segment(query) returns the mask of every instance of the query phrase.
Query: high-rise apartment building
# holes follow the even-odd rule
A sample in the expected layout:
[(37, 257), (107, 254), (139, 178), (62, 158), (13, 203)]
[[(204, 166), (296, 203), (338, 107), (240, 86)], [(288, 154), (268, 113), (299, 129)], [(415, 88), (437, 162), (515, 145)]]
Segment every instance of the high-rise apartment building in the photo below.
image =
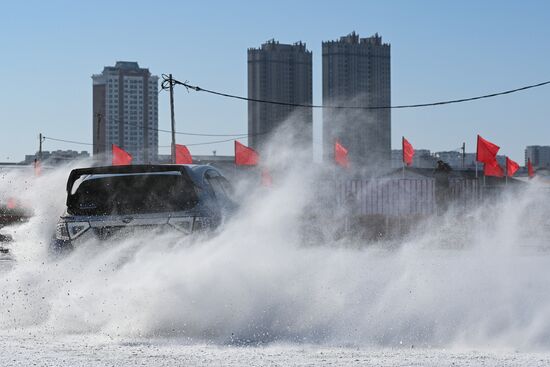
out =
[(550, 146), (540, 146), (537, 145), (533, 146), (527, 146), (525, 150), (525, 164), (526, 166), (529, 158), (533, 166), (537, 168), (550, 168)]
[[(354, 32), (335, 41), (322, 42), (323, 105), (331, 105), (365, 107), (391, 106), (390, 61), (390, 45), (382, 42), (382, 38), (377, 34), (367, 38), (361, 38)], [(323, 149), (325, 159), (332, 160), (334, 143), (337, 138), (348, 150), (352, 167), (367, 169), (372, 172), (389, 169), (391, 165), (391, 109), (323, 109)]]
[(158, 149), (158, 77), (151, 75), (148, 69), (139, 67), (137, 62), (117, 61), (114, 67), (104, 67), (103, 72), (92, 76), (93, 82), (93, 156), (107, 162), (111, 159), (111, 148), (114, 143), (133, 155), (133, 163), (148, 163), (157, 161)]
[[(272, 40), (265, 43), (259, 48), (248, 48), (248, 98), (296, 104), (312, 104), (312, 53), (306, 49), (305, 43), (283, 44)], [(313, 117), (311, 108), (296, 107), (256, 102), (248, 102), (248, 128), (249, 146), (261, 151), (275, 129), (288, 119), (294, 128), (292, 136), (304, 149), (311, 150)]]

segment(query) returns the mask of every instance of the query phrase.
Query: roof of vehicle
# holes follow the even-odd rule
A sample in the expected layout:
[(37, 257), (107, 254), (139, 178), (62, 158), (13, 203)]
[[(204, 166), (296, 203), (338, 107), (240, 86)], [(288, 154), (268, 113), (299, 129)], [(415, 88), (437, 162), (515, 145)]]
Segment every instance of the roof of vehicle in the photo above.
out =
[(194, 164), (192, 165), (187, 165), (188, 168), (195, 174), (202, 176), (203, 173), (208, 170), (213, 170), (217, 172), (221, 175), (223, 176), (223, 175), (219, 169), (210, 165), (198, 165)]
[(185, 173), (197, 181), (205, 171), (211, 169), (219, 172), (216, 168), (206, 165), (190, 165), (168, 164), (143, 164), (139, 165), (106, 166), (80, 168), (72, 170), (67, 181), (67, 192), (70, 193), (72, 187), (76, 180), (83, 176), (89, 175), (108, 174), (106, 175), (127, 174), (154, 173), (167, 172), (180, 172)]

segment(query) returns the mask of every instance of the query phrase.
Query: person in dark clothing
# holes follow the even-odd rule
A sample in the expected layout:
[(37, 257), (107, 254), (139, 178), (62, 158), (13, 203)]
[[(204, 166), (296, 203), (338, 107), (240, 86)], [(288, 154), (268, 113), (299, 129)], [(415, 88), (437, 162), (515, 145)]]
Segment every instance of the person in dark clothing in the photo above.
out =
[(449, 176), (452, 169), (449, 165), (441, 160), (437, 160), (437, 165), (434, 171), (435, 187), (435, 196), (436, 208), (438, 215), (446, 211), (448, 207), (449, 202), (450, 188)]
[(346, 220), (345, 226), (346, 230), (351, 233), (355, 233), (358, 229), (359, 224), (358, 219), (360, 213), (360, 209), (358, 201), (355, 193), (351, 191), (348, 191), (345, 198)]

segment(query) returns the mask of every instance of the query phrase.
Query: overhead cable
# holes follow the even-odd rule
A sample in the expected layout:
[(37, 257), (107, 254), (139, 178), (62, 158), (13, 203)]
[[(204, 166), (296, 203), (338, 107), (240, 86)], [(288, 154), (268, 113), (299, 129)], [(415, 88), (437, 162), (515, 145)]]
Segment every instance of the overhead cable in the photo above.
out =
[(307, 108), (334, 109), (374, 110), (387, 109), (398, 109), (415, 108), (436, 106), (460, 103), (489, 98), (518, 92), (550, 84), (550, 81), (547, 81), (518, 88), (489, 94), (472, 97), (434, 102), (414, 104), (386, 106), (350, 106), (302, 104), (252, 98), (245, 97), (212, 90), (192, 85), (187, 82), (182, 82), (175, 79), (171, 79), (171, 84), (169, 77), (163, 74), (163, 80), (161, 84), (161, 89), (166, 90), (175, 85), (182, 85), (188, 90), (190, 89), (199, 92), (204, 92), (224, 97), (247, 101), (285, 106)]
[[(175, 131), (174, 133), (179, 135), (194, 136), (217, 137), (243, 137), (248, 136), (248, 133), (232, 134), (219, 134), (201, 133), (197, 133), (183, 132)], [(138, 127), (137, 124), (126, 121), (121, 121), (120, 119), (112, 118), (108, 118), (109, 121), (117, 123), (121, 122), (124, 124), (129, 125), (134, 127)], [(160, 132), (171, 133), (171, 130), (155, 128), (153, 127), (147, 127), (148, 130), (156, 131)], [(255, 135), (260, 135), (265, 133), (252, 134)]]
[[(67, 143), (81, 145), (92, 146), (95, 144), (91, 143), (78, 141), (70, 140), (55, 138), (44, 136), (43, 139), (48, 140)], [(220, 143), (227, 142), (235, 140), (235, 138), (231, 138), (232, 139), (219, 140), (202, 142), (198, 143), (184, 144), (182, 145), (190, 146), (194, 146), (207, 145)], [(169, 148), (172, 146), (168, 145), (160, 145), (157, 147), (162, 148)], [(97, 144), (100, 146), (104, 146), (104, 144)]]

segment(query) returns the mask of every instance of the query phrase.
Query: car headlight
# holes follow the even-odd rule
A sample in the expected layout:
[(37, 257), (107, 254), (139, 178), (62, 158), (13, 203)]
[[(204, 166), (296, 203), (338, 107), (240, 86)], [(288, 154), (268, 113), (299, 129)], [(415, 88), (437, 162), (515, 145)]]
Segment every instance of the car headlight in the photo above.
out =
[(185, 233), (191, 233), (193, 229), (193, 217), (174, 217), (169, 219), (168, 223), (175, 228)]
[(211, 228), (212, 227), (212, 223), (210, 218), (206, 217), (195, 217), (193, 228), (193, 231), (198, 231), (207, 230)]
[(60, 222), (56, 224), (55, 237), (56, 239), (68, 241), (70, 239), (66, 224), (65, 222)]
[(74, 239), (78, 237), (88, 230), (90, 228), (90, 224), (87, 222), (68, 222), (67, 224), (68, 234), (70, 238), (70, 239)]

